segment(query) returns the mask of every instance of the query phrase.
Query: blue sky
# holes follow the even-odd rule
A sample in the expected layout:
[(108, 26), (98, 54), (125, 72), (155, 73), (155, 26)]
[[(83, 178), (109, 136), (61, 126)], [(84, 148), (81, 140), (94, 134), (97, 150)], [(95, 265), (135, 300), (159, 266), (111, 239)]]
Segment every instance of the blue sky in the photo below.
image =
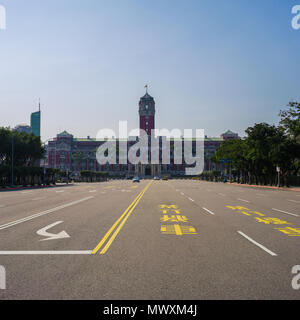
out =
[(78, 137), (95, 136), (99, 129), (107, 127), (117, 129), (118, 120), (128, 120), (130, 128), (138, 127), (138, 100), (144, 93), (144, 85), (149, 83), (149, 93), (155, 98), (157, 107), (156, 122), (158, 128), (204, 128), (208, 136), (218, 136), (228, 128), (243, 135), (245, 129), (257, 122), (277, 123), (278, 113), (291, 99), (300, 100), (300, 31), (291, 29), (292, 5), (300, 4), (300, 0), (215, 0), (63, 0), (0, 0), (0, 4), (5, 6), (7, 11), (7, 30), (0, 32), (0, 101), (1, 115), (0, 126), (14, 126), (20, 123), (29, 123), (30, 113), (36, 110), (39, 96), (42, 102), (42, 140), (55, 136), (59, 131), (66, 130)]

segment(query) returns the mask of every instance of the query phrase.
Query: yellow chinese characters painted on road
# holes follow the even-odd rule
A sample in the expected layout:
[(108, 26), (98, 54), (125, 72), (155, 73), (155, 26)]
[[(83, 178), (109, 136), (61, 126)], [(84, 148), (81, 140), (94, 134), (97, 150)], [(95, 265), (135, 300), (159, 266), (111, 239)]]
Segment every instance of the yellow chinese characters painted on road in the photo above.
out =
[(194, 227), (190, 226), (183, 226), (176, 224), (174, 225), (162, 225), (161, 228), (161, 232), (164, 234), (173, 234), (178, 235), (193, 234), (197, 234), (196, 230)]
[(257, 211), (253, 211), (245, 207), (239, 206), (226, 206), (226, 207), (235, 211), (238, 213), (248, 216), (254, 216), (255, 221), (262, 223), (266, 225), (282, 225), (283, 227), (278, 228), (274, 228), (277, 230), (289, 236), (300, 236), (300, 228), (284, 227), (285, 224), (286, 225), (292, 225), (292, 223), (290, 223), (284, 220), (282, 220), (278, 218), (268, 217), (264, 214)]
[(176, 224), (165, 225), (161, 225), (161, 232), (162, 234), (171, 235), (176, 235), (180, 236), (185, 235), (193, 235), (198, 234), (193, 226), (182, 225), (178, 223), (185, 223), (189, 222), (189, 220), (185, 215), (181, 215), (181, 211), (177, 205), (160, 205), (160, 211), (162, 215), (163, 216), (159, 219), (163, 223), (174, 223)]
[(161, 222), (175, 222), (179, 223), (180, 222), (184, 222), (184, 223), (188, 222), (188, 218), (186, 216), (176, 215), (169, 216), (167, 215), (163, 215), (165, 216), (161, 217)]
[(278, 230), (288, 235), (289, 236), (300, 236), (300, 228), (296, 228), (287, 227), (283, 228), (275, 228)]
[(173, 205), (161, 205), (160, 208), (162, 212), (162, 213), (166, 214), (171, 213), (180, 214), (181, 212), (179, 208), (177, 207), (179, 206)]

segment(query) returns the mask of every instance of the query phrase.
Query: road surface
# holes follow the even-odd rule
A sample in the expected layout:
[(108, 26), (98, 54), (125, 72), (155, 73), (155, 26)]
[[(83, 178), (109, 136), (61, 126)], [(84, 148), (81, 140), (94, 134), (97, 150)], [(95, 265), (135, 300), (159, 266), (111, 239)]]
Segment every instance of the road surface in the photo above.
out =
[(99, 299), (103, 300), (126, 299), (276, 299), (300, 299), (300, 291), (296, 288), (300, 281), (293, 279), (292, 268), (300, 263), (300, 194), (295, 192), (237, 186), (221, 183), (185, 180), (154, 181), (144, 180), (136, 184), (129, 181), (115, 180), (96, 184), (78, 184), (45, 189), (0, 192), (0, 265), (5, 268), (5, 278), (2, 271), (2, 285), (5, 280), (5, 290), (0, 290), (0, 299)]

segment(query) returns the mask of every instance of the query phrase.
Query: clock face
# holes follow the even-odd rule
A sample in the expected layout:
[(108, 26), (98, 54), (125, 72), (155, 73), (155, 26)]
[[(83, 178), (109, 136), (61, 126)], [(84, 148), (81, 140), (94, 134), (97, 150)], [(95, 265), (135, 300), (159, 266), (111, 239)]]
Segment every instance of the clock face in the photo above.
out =
[(147, 105), (146, 104), (145, 109), (148, 110), (149, 106)]

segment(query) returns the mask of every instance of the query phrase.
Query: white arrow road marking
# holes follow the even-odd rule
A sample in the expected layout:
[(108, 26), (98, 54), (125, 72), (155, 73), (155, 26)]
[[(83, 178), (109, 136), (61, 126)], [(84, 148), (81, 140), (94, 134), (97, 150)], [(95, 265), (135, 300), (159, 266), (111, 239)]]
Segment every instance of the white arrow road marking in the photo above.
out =
[(70, 236), (64, 231), (61, 232), (57, 234), (55, 234), (47, 232), (48, 229), (50, 229), (55, 226), (59, 224), (63, 223), (63, 221), (58, 221), (41, 229), (37, 231), (37, 234), (41, 236), (48, 237), (47, 239), (43, 239), (39, 241), (41, 241), (56, 240), (66, 238), (70, 238)]

